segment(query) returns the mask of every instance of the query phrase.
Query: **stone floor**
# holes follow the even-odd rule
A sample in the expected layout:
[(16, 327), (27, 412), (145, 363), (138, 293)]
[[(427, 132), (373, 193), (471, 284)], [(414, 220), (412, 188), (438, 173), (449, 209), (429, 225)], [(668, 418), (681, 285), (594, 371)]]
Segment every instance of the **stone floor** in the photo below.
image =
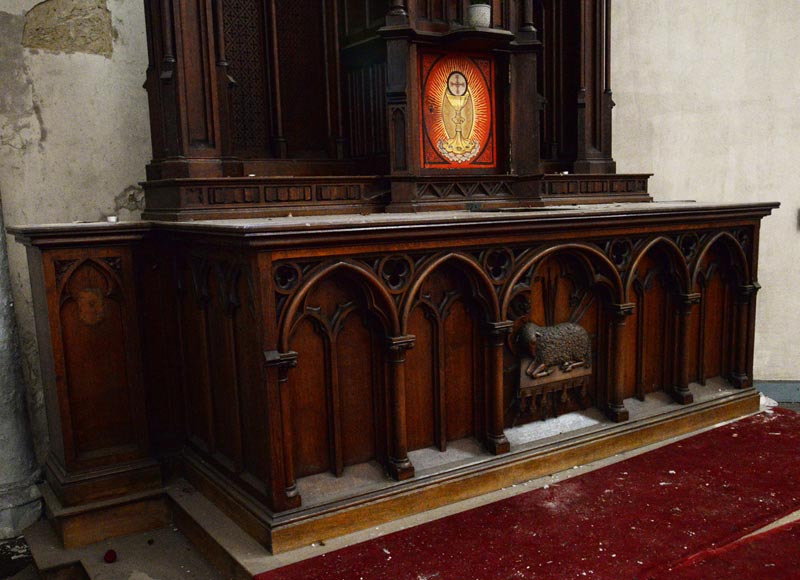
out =
[[(105, 580), (224, 580), (177, 529), (170, 527), (150, 532), (107, 541), (76, 551), (71, 551), (70, 557), (78, 557), (86, 568), (90, 579)], [(248, 558), (247, 568), (254, 573), (278, 567), (425, 522), (479, 506), (575, 476), (671, 442), (667, 441), (641, 449), (634, 450), (603, 460), (517, 485), (485, 495), (359, 532), (275, 556), (268, 553), (253, 554), (251, 545), (243, 546)], [(30, 552), (23, 538), (0, 542), (0, 579), (25, 580), (36, 580), (38, 576), (31, 562)], [(64, 550), (57, 547), (58, 542), (48, 523), (43, 521), (26, 530), (26, 535), (37, 545), (50, 545), (53, 554), (37, 554), (37, 558), (63, 558)], [(110, 548), (117, 553), (117, 561), (108, 565), (102, 558)], [(780, 403), (781, 407), (800, 412), (800, 403)], [(798, 513), (783, 519), (787, 521), (800, 518)]]

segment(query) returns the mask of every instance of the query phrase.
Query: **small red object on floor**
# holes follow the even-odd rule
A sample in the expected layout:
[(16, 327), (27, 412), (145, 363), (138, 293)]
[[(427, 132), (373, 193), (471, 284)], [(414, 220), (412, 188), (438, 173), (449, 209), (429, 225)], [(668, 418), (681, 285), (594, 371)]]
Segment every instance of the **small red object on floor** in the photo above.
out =
[(111, 549), (110, 549), (105, 552), (104, 557), (104, 561), (109, 564), (116, 562), (117, 558), (117, 554), (115, 550)]

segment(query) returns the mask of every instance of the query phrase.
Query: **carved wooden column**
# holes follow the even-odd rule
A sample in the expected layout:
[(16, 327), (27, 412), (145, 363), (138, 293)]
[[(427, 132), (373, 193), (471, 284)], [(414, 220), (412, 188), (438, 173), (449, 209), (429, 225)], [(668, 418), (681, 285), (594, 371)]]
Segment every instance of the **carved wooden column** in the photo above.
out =
[(222, 175), (221, 158), (222, 154), (220, 90), (218, 75), (224, 73), (227, 66), (222, 48), (217, 46), (220, 29), (216, 21), (221, 15), (220, 9), (208, 0), (152, 0), (147, 4), (149, 65), (146, 87), (150, 96), (151, 118), (151, 132), (153, 136), (153, 161), (148, 167), (148, 179), (161, 179), (173, 177), (209, 177)]
[[(412, 125), (413, 109), (409, 96), (413, 89), (409, 86), (410, 79), (411, 55), (412, 49), (407, 37), (410, 32), (407, 14), (401, 13), (399, 7), (394, 7), (387, 17), (388, 26), (380, 30), (386, 40), (387, 66), (386, 100), (389, 143), (390, 174), (394, 177), (408, 176), (414, 174), (415, 160)], [(409, 203), (414, 200), (415, 190), (414, 185), (409, 181), (393, 180), (391, 196), (393, 203)]]
[(537, 34), (534, 22), (534, 17), (533, 0), (522, 0), (523, 9), (522, 14), (522, 20), (520, 24), (520, 31)]
[(626, 322), (629, 316), (634, 313), (635, 304), (613, 304), (611, 310), (611, 325), (613, 337), (612, 344), (612, 383), (610, 387), (607, 410), (607, 414), (614, 422), (621, 422), (629, 419), (629, 413), (624, 404), (624, 373), (627, 354), (624, 347)]
[(389, 371), (389, 390), (391, 421), (391, 435), (388, 468), (391, 477), (399, 481), (412, 478), (415, 472), (412, 464), (408, 457), (407, 433), (406, 424), (406, 395), (405, 372), (406, 351), (414, 346), (415, 336), (400, 336), (387, 338), (387, 344)]
[(541, 44), (536, 39), (535, 29), (530, 31), (521, 31), (517, 33), (515, 41), (512, 45), (513, 52), (510, 57), (510, 109), (509, 122), (510, 136), (509, 169), (512, 174), (521, 175), (533, 175), (540, 172), (540, 152), (539, 119), (540, 107), (537, 84), (537, 52)]
[(701, 297), (699, 293), (678, 295), (679, 336), (678, 339), (678, 361), (679, 367), (677, 384), (674, 387), (672, 395), (675, 400), (682, 404), (688, 404), (693, 402), (693, 395), (689, 389), (689, 356), (690, 352), (689, 337), (689, 318), (691, 314), (693, 306), (700, 303)]
[[(280, 401), (281, 448), (283, 459), (283, 494), (273, 498), (275, 502), (275, 507), (277, 511), (301, 506), (301, 499), (296, 482), (293, 457), (293, 440), (291, 428), (291, 416), (289, 391), (290, 387), (288, 379), (289, 375), (289, 369), (297, 366), (298, 353), (293, 351), (284, 352), (268, 351), (264, 353), (266, 367), (276, 367), (278, 372), (278, 394)], [(281, 474), (273, 473), (273, 480)]]
[(513, 322), (509, 321), (488, 323), (489, 352), (488, 356), (489, 366), (489, 395), (488, 399), (490, 420), (486, 430), (486, 445), (489, 451), (495, 455), (506, 453), (510, 450), (510, 444), (504, 433), (504, 419), (503, 396), (504, 392), (503, 369), (503, 361), (506, 337), (513, 327)]
[(220, 152), (223, 158), (229, 158), (234, 154), (233, 141), (231, 133), (231, 120), (230, 91), (235, 84), (229, 73), (229, 63), (226, 55), (223, 8), (223, 0), (213, 0), (214, 34), (216, 49), (216, 69), (217, 91), (219, 102), (220, 148)]
[(732, 383), (738, 388), (749, 388), (752, 384), (752, 378), (749, 374), (748, 365), (748, 346), (751, 340), (750, 317), (750, 311), (753, 300), (760, 286), (757, 283), (753, 284), (740, 286), (736, 288), (736, 344), (732, 377)]
[(575, 173), (613, 173), (617, 169), (611, 153), (611, 135), (613, 103), (610, 82), (610, 52), (611, 0), (580, 0), (580, 61), (579, 82), (577, 96), (577, 156), (574, 166)]

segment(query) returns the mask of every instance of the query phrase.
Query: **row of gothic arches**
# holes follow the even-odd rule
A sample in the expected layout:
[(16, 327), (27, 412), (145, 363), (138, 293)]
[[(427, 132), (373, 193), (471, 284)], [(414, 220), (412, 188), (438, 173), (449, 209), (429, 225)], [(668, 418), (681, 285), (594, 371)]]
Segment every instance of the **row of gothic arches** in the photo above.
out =
[[(672, 240), (662, 236), (636, 245), (624, 264), (617, 264), (598, 247), (590, 244), (564, 244), (510, 254), (511, 266), (495, 268), (465, 252), (444, 253), (419, 259), (403, 283), (387, 284), (367, 261), (341, 260), (317, 265), (304, 272), (282, 306), (279, 325), (280, 350), (297, 352), (297, 367), (289, 372), (287, 421), (294, 472), (287, 480), (328, 471), (340, 475), (348, 465), (374, 460), (388, 466), (407, 463), (407, 452), (431, 446), (443, 451), (454, 440), (473, 436), (498, 453), (507, 448), (502, 431), (513, 423), (516, 355), (509, 335), (524, 320), (546, 325), (569, 321), (581, 324), (591, 336), (594, 365), (591, 387), (592, 404), (605, 409), (615, 400), (675, 389), (685, 373), (691, 382), (742, 373), (744, 363), (733, 355), (749, 335), (738, 322), (746, 305), (735, 299), (740, 289), (751, 285), (749, 264), (741, 244), (727, 232), (707, 237), (702, 248), (694, 248), (689, 256)], [(624, 333), (618, 336), (611, 332), (623, 304), (626, 312)], [(398, 356), (395, 346), (399, 340), (404, 346)], [(628, 355), (614, 358), (620, 348)], [(403, 366), (401, 379), (394, 369)]]
[(383, 321), (387, 334), (404, 334), (407, 329), (409, 314), (426, 279), (443, 264), (455, 264), (467, 274), (475, 295), (485, 300), (487, 319), (500, 319), (509, 316), (509, 307), (518, 283), (524, 276), (543, 264), (549, 256), (567, 253), (573, 255), (584, 264), (586, 272), (607, 290), (610, 300), (618, 304), (628, 303), (636, 298), (634, 286), (637, 273), (654, 252), (665, 257), (672, 277), (681, 293), (691, 293), (699, 290), (708, 271), (705, 267), (708, 256), (721, 248), (733, 270), (737, 283), (744, 285), (750, 282), (750, 268), (746, 254), (740, 242), (728, 232), (721, 232), (709, 238), (700, 251), (690, 250), (689, 256), (669, 237), (657, 237), (639, 245), (634, 257), (621, 267), (595, 245), (581, 243), (552, 245), (522, 254), (510, 276), (505, 277), (500, 292), (487, 267), (469, 254), (457, 252), (446, 252), (433, 256), (422, 262), (398, 304), (391, 292), (368, 265), (355, 260), (342, 260), (321, 264), (306, 276), (282, 314), (280, 326), (281, 346), (285, 346), (307, 295), (320, 281), (341, 270), (346, 271), (353, 284), (366, 290), (374, 308)]

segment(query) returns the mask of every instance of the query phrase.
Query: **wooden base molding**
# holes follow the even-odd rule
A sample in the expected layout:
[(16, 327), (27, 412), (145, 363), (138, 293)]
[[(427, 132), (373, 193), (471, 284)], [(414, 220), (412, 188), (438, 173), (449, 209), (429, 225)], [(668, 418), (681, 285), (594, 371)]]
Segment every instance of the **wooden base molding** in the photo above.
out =
[(713, 401), (689, 405), (677, 412), (667, 412), (635, 421), (605, 426), (590, 433), (566, 437), (555, 443), (536, 445), (501, 456), (488, 458), (475, 465), (450, 470), (409, 481), (395, 483), (387, 488), (324, 505), (277, 514), (258, 508), (258, 502), (226, 484), (225, 479), (210, 466), (193, 454), (185, 455), (185, 475), (190, 482), (241, 527), (275, 554), (306, 546), (317, 541), (339, 536), (470, 498), (516, 484), (692, 432), (758, 411), (760, 396), (755, 390), (748, 390), (728, 395)]
[(46, 463), (45, 468), (48, 484), (64, 506), (76, 506), (108, 499), (146, 492), (160, 488), (162, 480), (160, 463), (151, 457), (136, 462), (110, 466), (105, 468), (69, 474), (55, 461), (51, 460)]
[(86, 503), (76, 507), (67, 507), (60, 502), (48, 483), (44, 483), (40, 487), (45, 503), (46, 515), (53, 525), (65, 548), (77, 548), (107, 539), (131, 534), (167, 526), (172, 520), (169, 504), (162, 489), (141, 493), (135, 493), (109, 500)]

